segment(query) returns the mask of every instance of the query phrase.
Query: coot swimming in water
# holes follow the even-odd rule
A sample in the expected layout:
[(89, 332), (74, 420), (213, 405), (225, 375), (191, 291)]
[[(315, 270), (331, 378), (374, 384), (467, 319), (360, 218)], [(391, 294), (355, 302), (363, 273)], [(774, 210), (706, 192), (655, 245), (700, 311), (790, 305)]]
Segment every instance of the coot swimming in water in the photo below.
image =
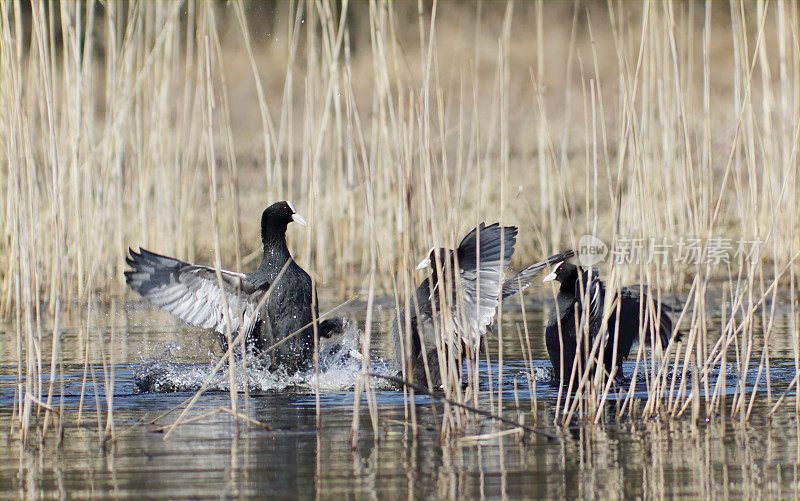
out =
[[(601, 330), (606, 289), (599, 277), (599, 271), (595, 268), (587, 270), (566, 261), (556, 264), (551, 273), (544, 278), (545, 283), (556, 279), (561, 285), (545, 331), (545, 340), (555, 377), (565, 382), (569, 381), (578, 347), (577, 329), (583, 329), (581, 321), (588, 321), (588, 338), (581, 346), (581, 368), (587, 367), (587, 358), (597, 335)], [(616, 380), (621, 381), (623, 373), (621, 363), (640, 340), (640, 311), (646, 314), (641, 320), (646, 344), (650, 343), (655, 334), (662, 347), (666, 349), (673, 334), (673, 324), (668, 312), (674, 311), (670, 307), (659, 302), (642, 287), (622, 287), (613, 304), (613, 308), (607, 323), (607, 336), (602, 361), (607, 374), (611, 374), (616, 365)], [(652, 318), (648, 317), (647, 301), (653, 301), (649, 310), (654, 313)], [(614, 339), (617, 343), (616, 364), (614, 357)], [(588, 319), (584, 320), (583, 315), (588, 313)], [(680, 335), (676, 333), (674, 338), (679, 339)]]
[[(161, 309), (170, 313), (193, 325), (213, 329), (220, 334), (223, 347), (227, 349), (226, 330), (230, 327), (233, 339), (241, 330), (245, 333), (248, 348), (257, 353), (294, 334), (292, 338), (269, 352), (270, 369), (282, 366), (291, 373), (308, 366), (313, 350), (313, 333), (312, 318), (318, 318), (317, 302), (313, 302), (315, 310), (312, 316), (312, 284), (310, 276), (294, 262), (287, 247), (285, 236), (288, 224), (293, 221), (306, 227), (306, 222), (296, 211), (291, 201), (273, 203), (263, 211), (261, 219), (261, 232), (263, 247), (263, 260), (256, 270), (249, 274), (220, 270), (220, 282), (214, 268), (188, 263), (141, 249), (138, 253), (129, 248), (130, 256), (125, 260), (133, 269), (125, 272), (126, 281), (131, 288)], [(328, 336), (343, 325), (340, 318), (319, 322), (318, 335)]]

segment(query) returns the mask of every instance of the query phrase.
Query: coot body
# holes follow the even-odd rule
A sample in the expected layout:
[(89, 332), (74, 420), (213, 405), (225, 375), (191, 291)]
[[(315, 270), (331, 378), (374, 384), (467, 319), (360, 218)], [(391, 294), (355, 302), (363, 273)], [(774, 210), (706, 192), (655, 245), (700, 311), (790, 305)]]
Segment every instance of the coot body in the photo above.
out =
[[(544, 281), (556, 280), (561, 283), (556, 299), (556, 304), (551, 312), (545, 331), (545, 341), (555, 378), (568, 382), (575, 362), (579, 339), (585, 340), (580, 349), (583, 354), (580, 360), (581, 368), (587, 367), (587, 357), (602, 326), (604, 301), (607, 291), (597, 269), (585, 269), (571, 263), (564, 261), (557, 264)], [(621, 363), (640, 340), (640, 324), (642, 324), (646, 344), (650, 344), (654, 337), (658, 338), (662, 347), (666, 348), (672, 336), (673, 324), (669, 314), (672, 309), (652, 297), (644, 287), (623, 287), (620, 291), (613, 309), (607, 321), (607, 338), (600, 358), (608, 375), (616, 368), (615, 378), (620, 381), (623, 376)], [(642, 318), (648, 311), (645, 304), (652, 300), (650, 311), (655, 312), (653, 319)], [(588, 337), (578, 336), (578, 332), (585, 332), (584, 322), (588, 323)], [(614, 339), (617, 343), (615, 359), (614, 354)]]
[[(216, 330), (224, 349), (227, 349), (227, 332), (231, 332), (233, 340), (240, 332), (244, 333), (248, 349), (260, 354), (280, 341), (284, 341), (268, 352), (269, 367), (274, 369), (280, 366), (291, 372), (307, 367), (313, 351), (313, 318), (318, 318), (317, 302), (312, 301), (312, 284), (310, 276), (294, 262), (287, 247), (285, 235), (288, 224), (293, 221), (305, 226), (305, 221), (296, 211), (291, 201), (273, 203), (263, 211), (261, 219), (263, 258), (257, 269), (249, 275), (220, 269), (219, 276), (214, 268), (188, 263), (141, 249), (138, 253), (131, 250), (127, 262), (132, 269), (125, 272), (126, 281), (130, 287), (162, 310), (169, 312), (190, 324)], [(326, 337), (343, 324), (339, 318), (319, 322), (318, 333)]]
[(418, 286), (410, 304), (401, 309), (392, 326), (396, 365), (402, 376), (402, 368), (411, 369), (410, 377), (418, 384), (428, 385), (428, 376), (425, 370), (426, 359), (430, 376), (430, 385), (436, 387), (442, 385), (440, 366), (445, 363), (460, 370), (461, 362), (468, 353), (474, 353), (479, 347), (482, 334), (493, 319), (500, 299), (505, 270), (513, 254), (517, 231), (517, 227), (481, 224), (467, 234), (456, 249), (432, 249), (416, 269), (428, 269), (429, 275)]

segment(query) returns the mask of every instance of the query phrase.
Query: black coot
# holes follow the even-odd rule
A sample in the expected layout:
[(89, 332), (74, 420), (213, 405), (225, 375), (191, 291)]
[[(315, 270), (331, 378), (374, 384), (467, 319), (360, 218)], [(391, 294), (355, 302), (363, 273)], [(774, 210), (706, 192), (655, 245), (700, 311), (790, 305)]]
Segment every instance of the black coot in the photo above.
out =
[[(588, 321), (588, 338), (581, 346), (581, 368), (587, 367), (587, 358), (597, 335), (601, 330), (606, 289), (599, 277), (599, 271), (594, 268), (587, 270), (568, 262), (564, 261), (555, 265), (553, 271), (543, 279), (545, 283), (556, 279), (561, 284), (556, 300), (556, 304), (550, 315), (545, 332), (545, 342), (555, 375), (565, 383), (569, 381), (578, 347), (577, 330), (583, 328), (581, 321)], [(660, 303), (640, 287), (622, 287), (607, 323), (607, 337), (602, 357), (602, 361), (607, 374), (611, 374), (615, 365), (617, 369), (615, 379), (621, 382), (623, 374), (621, 363), (640, 340), (640, 311), (647, 314), (646, 302), (652, 301), (650, 311), (655, 312), (653, 319), (645, 317), (642, 322), (645, 335), (645, 343), (649, 345), (654, 335), (658, 338), (662, 347), (666, 348), (672, 336), (673, 324), (668, 312), (674, 311), (668, 306)], [(617, 341), (616, 365), (613, 352), (615, 337)], [(588, 314), (588, 320), (583, 319), (584, 314)]]
[(429, 268), (429, 276), (419, 285), (411, 304), (401, 309), (393, 324), (392, 331), (396, 361), (398, 372), (410, 362), (414, 383), (427, 385), (428, 381), (424, 367), (423, 350), (427, 359), (430, 372), (430, 381), (433, 386), (441, 386), (440, 363), (436, 346), (441, 345), (443, 355), (459, 368), (468, 350), (472, 353), (479, 348), (481, 336), (494, 317), (500, 299), (505, 269), (510, 262), (516, 241), (517, 227), (502, 227), (497, 224), (486, 226), (482, 223), (462, 240), (457, 249), (432, 249), (416, 269)]
[[(312, 285), (310, 276), (293, 261), (286, 244), (285, 234), (288, 224), (293, 221), (306, 227), (306, 222), (296, 211), (292, 202), (276, 202), (263, 211), (261, 221), (261, 231), (263, 246), (263, 260), (256, 270), (249, 274), (220, 270), (221, 284), (214, 268), (187, 263), (141, 249), (138, 253), (131, 250), (127, 263), (134, 269), (125, 272), (127, 284), (135, 291), (163, 310), (169, 312), (190, 324), (214, 330), (219, 333), (224, 348), (227, 348), (226, 332), (229, 327), (234, 338), (243, 328), (249, 348), (257, 353), (294, 334), (294, 336), (269, 353), (272, 370), (280, 365), (293, 372), (307, 366), (313, 350), (313, 333), (312, 318), (319, 316), (317, 309), (312, 317)], [(340, 318), (320, 322), (318, 331), (321, 336), (328, 336), (343, 324)]]

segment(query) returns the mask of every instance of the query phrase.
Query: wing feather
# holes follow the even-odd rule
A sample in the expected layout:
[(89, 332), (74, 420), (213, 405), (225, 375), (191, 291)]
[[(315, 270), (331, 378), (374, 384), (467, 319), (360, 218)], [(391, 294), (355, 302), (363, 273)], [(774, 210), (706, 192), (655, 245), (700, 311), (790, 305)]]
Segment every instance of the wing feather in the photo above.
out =
[(499, 303), (505, 268), (509, 265), (513, 253), (518, 229), (512, 226), (500, 227), (497, 223), (487, 226), (482, 223), (464, 238), (458, 247), (460, 294), (455, 295), (451, 310), (452, 320), (461, 336), (462, 341), (473, 347), (477, 347), (486, 328), (493, 320)]
[(188, 263), (142, 249), (138, 253), (129, 248), (130, 256), (125, 260), (133, 269), (125, 272), (126, 281), (131, 288), (159, 308), (176, 316), (193, 325), (214, 330), (224, 335), (229, 322), (231, 331), (235, 332), (243, 327), (249, 333), (259, 316), (258, 303), (266, 290), (256, 288), (247, 278), (245, 274), (221, 270), (222, 287), (213, 268)]
[(574, 255), (574, 250), (569, 250), (564, 252), (553, 255), (544, 260), (538, 262), (524, 269), (512, 277), (504, 281), (502, 287), (502, 301), (513, 295), (526, 289), (534, 279), (540, 274), (549, 266), (570, 258)]

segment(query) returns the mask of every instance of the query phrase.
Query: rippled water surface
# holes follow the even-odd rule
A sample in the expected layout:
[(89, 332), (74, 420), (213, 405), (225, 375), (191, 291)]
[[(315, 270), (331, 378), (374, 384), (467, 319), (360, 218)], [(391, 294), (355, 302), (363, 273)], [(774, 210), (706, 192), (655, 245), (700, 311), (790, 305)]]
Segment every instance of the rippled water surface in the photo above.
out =
[[(62, 363), (53, 382), (52, 406), (62, 409), (63, 419), (52, 422), (42, 446), (23, 446), (12, 429), (18, 379), (16, 335), (4, 324), (0, 345), (1, 489), (2, 499), (66, 497), (129, 498), (381, 498), (626, 498), (637, 497), (778, 498), (797, 499), (800, 479), (796, 389), (786, 390), (796, 373), (789, 304), (775, 304), (774, 328), (765, 350), (763, 335), (756, 335), (750, 372), (744, 385), (753, 402), (749, 422), (728, 418), (732, 396), (739, 383), (732, 349), (725, 372), (727, 395), (723, 415), (692, 426), (689, 410), (680, 419), (615, 420), (613, 408), (602, 414), (599, 424), (578, 423), (566, 430), (553, 426), (558, 388), (550, 384), (549, 363), (541, 334), (548, 301), (532, 296), (526, 305), (525, 324), (519, 306), (506, 305), (501, 340), (497, 330), (489, 338), (492, 360), (481, 364), (480, 408), (497, 410), (499, 404), (506, 417), (531, 423), (562, 438), (552, 440), (530, 433), (523, 439), (510, 427), (485, 418), (466, 420), (463, 435), (443, 441), (439, 436), (443, 403), (418, 395), (413, 426), (402, 393), (383, 386), (376, 391), (377, 431), (373, 427), (365, 399), (357, 411), (358, 430), (353, 434), (354, 387), (362, 364), (350, 354), (359, 351), (357, 327), (339, 339), (344, 349), (325, 344), (322, 349), (319, 379), (312, 372), (291, 377), (260, 371), (237, 372), (239, 410), (252, 421), (238, 420), (221, 408), (230, 408), (229, 376), (225, 369), (209, 379), (219, 354), (210, 333), (188, 327), (140, 302), (118, 302), (75, 309), (67, 318), (60, 345)], [(393, 300), (378, 302), (373, 369), (388, 373), (389, 346), (387, 335)], [(166, 440), (170, 427), (194, 392), (208, 380), (210, 384)], [(356, 301), (345, 307), (357, 326), (363, 330), (365, 305)], [(48, 334), (38, 343), (48, 373), (52, 339)], [(527, 363), (521, 348), (527, 327), (534, 362)], [(638, 396), (645, 396), (647, 387), (640, 374), (635, 382)], [(769, 375), (757, 371), (762, 354), (769, 359)], [(115, 440), (102, 441), (103, 431), (113, 428)], [(43, 380), (42, 398), (46, 400), (50, 381)], [(634, 373), (633, 361), (624, 364), (627, 375)], [(718, 332), (720, 314), (709, 322)], [(113, 421), (108, 421), (108, 407), (113, 408)]]

